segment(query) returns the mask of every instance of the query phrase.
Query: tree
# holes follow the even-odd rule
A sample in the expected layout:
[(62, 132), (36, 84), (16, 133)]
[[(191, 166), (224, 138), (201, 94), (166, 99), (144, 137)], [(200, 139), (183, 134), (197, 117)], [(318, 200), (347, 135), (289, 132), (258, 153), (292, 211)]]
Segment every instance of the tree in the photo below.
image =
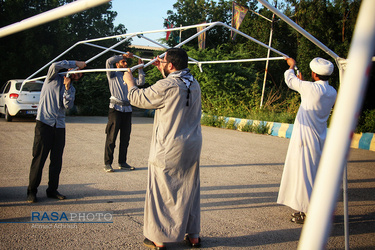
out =
[[(354, 28), (361, 0), (290, 0), (280, 1), (274, 0), (273, 4), (287, 16), (341, 57), (346, 58)], [(296, 59), (299, 67), (306, 79), (310, 78), (309, 62), (315, 57), (327, 58), (336, 64), (333, 59), (302, 35), (276, 16), (272, 24), (274, 29), (273, 34), (272, 47)], [(173, 23), (175, 27), (197, 24), (205, 21), (209, 22), (220, 21), (229, 25), (232, 17), (232, 2), (195, 0), (178, 0), (174, 6), (175, 12), (168, 10), (168, 20)], [(267, 57), (267, 49), (262, 47), (246, 38), (237, 35), (233, 42), (230, 38), (230, 31), (222, 29), (222, 30), (213, 29), (207, 33), (206, 49), (205, 53), (210, 54), (206, 59), (211, 57), (217, 60), (224, 54), (227, 59)], [(283, 74), (286, 68), (285, 61), (271, 61), (269, 67), (266, 87), (266, 100), (273, 104), (268, 106), (274, 111), (288, 110), (295, 113), (299, 104), (295, 93), (287, 88), (283, 81)], [(249, 11), (238, 30), (268, 45), (271, 23), (260, 17), (255, 12), (271, 20), (274, 15), (270, 10), (259, 5), (257, 1), (238, 0), (237, 3), (248, 7)], [(245, 71), (258, 77), (245, 77), (247, 81), (253, 81), (243, 85), (248, 87), (239, 92), (248, 97), (251, 92), (253, 96), (259, 94), (255, 90), (261, 88), (262, 82), (258, 80), (259, 76), (263, 77), (265, 65), (262, 61), (261, 63), (244, 63), (238, 68), (226, 65), (236, 75), (241, 75), (241, 71)], [(225, 100), (232, 104), (236, 105), (229, 96), (223, 94), (229, 91), (224, 84), (213, 84), (215, 73), (203, 72), (203, 75), (210, 74), (208, 78), (202, 77), (202, 81), (208, 81), (202, 84), (202, 96), (215, 96), (214, 91), (219, 98), (212, 100), (218, 100), (225, 96)], [(339, 89), (339, 77), (336, 69), (330, 82), (335, 88)], [(196, 34), (197, 30), (182, 31), (182, 40)], [(197, 43), (191, 42), (187, 45), (197, 49)], [(176, 45), (176, 41), (171, 40), (167, 42), (171, 46)], [(191, 53), (196, 54), (190, 47), (186, 47)], [(210, 70), (221, 66), (209, 66)], [(240, 80), (225, 74), (232, 80)], [(235, 105), (227, 109), (237, 110)], [(273, 51), (270, 56), (277, 56)], [(204, 88), (207, 83), (210, 88)], [(214, 52), (219, 53), (214, 57)], [(238, 94), (234, 94), (238, 100)], [(202, 54), (198, 55), (203, 58)]]
[[(292, 20), (316, 38), (341, 57), (346, 59), (349, 49), (350, 43), (358, 13), (360, 4), (360, 0), (336, 0), (332, 1), (326, 0), (323, 1), (319, 0), (287, 0), (288, 12), (292, 15)], [(296, 58), (304, 76), (310, 76), (309, 62), (315, 57), (322, 57), (332, 61), (336, 65), (333, 59), (307, 39), (295, 31), (291, 31), (297, 42), (297, 54)], [(331, 81), (337, 89), (339, 86), (338, 70), (335, 71)]]
[[(200, 84), (202, 92), (202, 108), (204, 112), (211, 114), (218, 114), (228, 116), (243, 117), (259, 107), (260, 96), (256, 97), (260, 92), (256, 84), (251, 84), (257, 82), (258, 77), (251, 64), (242, 63), (234, 63), (232, 64), (206, 64), (202, 66), (203, 73), (198, 72), (199, 70), (197, 66), (190, 67), (193, 74)], [(236, 57), (243, 57), (239, 51), (233, 51), (230, 53), (226, 53), (228, 44), (224, 44), (215, 49), (197, 50), (191, 47), (187, 48), (189, 56), (200, 61), (221, 60), (227, 60)]]
[[(228, 24), (230, 24), (231, 12), (231, 2), (227, 2), (223, 0), (216, 2), (212, 0), (208, 1), (204, 0), (179, 0), (172, 6), (176, 10), (176, 14), (171, 10), (167, 11), (168, 16), (167, 19), (176, 27), (193, 25), (206, 22), (207, 23), (218, 21)], [(227, 42), (230, 34), (227, 30), (222, 27), (215, 27), (207, 32), (206, 48), (215, 48), (219, 44)], [(196, 29), (190, 29), (182, 32), (182, 41), (197, 33)], [(170, 39), (166, 41), (169, 46), (175, 46), (179, 41), (174, 39)], [(178, 32), (174, 32), (171, 36), (178, 36)], [(167, 22), (165, 22), (163, 26), (167, 27)], [(192, 45), (197, 48), (197, 44)]]
[[(43, 66), (72, 45), (79, 41), (90, 38), (107, 36), (126, 33), (126, 28), (122, 25), (114, 27), (113, 22), (117, 14), (115, 11), (111, 11), (112, 3), (109, 3), (63, 18), (5, 37), (1, 38), (0, 49), (2, 52), (2, 59), (0, 63), (0, 83), (3, 84), (6, 80), (16, 78), (25, 78)], [(52, 9), (73, 1), (71, 0), (0, 0), (0, 26), (3, 27)], [(86, 46), (82, 46), (60, 59), (67, 59), (86, 60), (89, 56), (97, 54), (99, 50)], [(94, 67), (98, 66), (95, 61), (91, 65)], [(107, 45), (109, 41), (104, 41), (103, 46)]]

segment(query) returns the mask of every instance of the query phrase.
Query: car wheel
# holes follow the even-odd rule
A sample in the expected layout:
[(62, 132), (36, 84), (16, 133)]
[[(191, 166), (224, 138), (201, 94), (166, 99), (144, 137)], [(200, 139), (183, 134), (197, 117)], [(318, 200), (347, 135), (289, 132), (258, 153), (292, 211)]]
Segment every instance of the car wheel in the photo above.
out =
[(9, 122), (13, 121), (12, 120), (12, 117), (9, 113), (7, 109), (7, 107), (5, 107), (5, 120)]

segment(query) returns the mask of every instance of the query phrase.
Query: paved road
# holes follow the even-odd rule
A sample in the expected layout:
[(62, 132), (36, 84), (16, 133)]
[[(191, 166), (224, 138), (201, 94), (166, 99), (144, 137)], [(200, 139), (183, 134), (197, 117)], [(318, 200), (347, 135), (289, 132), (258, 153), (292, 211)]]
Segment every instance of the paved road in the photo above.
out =
[[(68, 117), (66, 145), (59, 191), (67, 196), (68, 200), (58, 201), (45, 198), (45, 190), (47, 185), (48, 165), (44, 168), (44, 174), (38, 195), (39, 203), (29, 204), (25, 202), (35, 122), (29, 119), (15, 119), (10, 124), (0, 118), (0, 171), (0, 249), (22, 248), (47, 249), (144, 249), (142, 242), (143, 212), (147, 173), (147, 163), (153, 118), (133, 117), (133, 128), (128, 157), (130, 164), (135, 166), (137, 170), (130, 172), (119, 170), (113, 173), (104, 173), (103, 163), (106, 117)], [(289, 222), (291, 209), (276, 204), (276, 199), (289, 139), (267, 136), (209, 127), (203, 127), (203, 143), (201, 166), (202, 246), (208, 249), (297, 249), (302, 226)], [(350, 249), (375, 249), (375, 152), (358, 149), (351, 149), (348, 166), (350, 234)], [(30, 223), (32, 212), (54, 212), (113, 212), (113, 223), (97, 223), (49, 224)], [(344, 249), (343, 208), (341, 196), (334, 217), (334, 223), (327, 249)], [(188, 249), (182, 242), (168, 245), (170, 249)]]

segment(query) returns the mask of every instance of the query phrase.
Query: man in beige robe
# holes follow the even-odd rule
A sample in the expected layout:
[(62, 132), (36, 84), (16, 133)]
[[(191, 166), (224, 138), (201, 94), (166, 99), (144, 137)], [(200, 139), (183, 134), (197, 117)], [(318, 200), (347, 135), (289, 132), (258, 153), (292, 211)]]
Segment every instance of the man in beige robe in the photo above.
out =
[(129, 90), (128, 97), (131, 105), (141, 108), (150, 109), (155, 109), (153, 132), (150, 150), (148, 169), (148, 180), (145, 203), (144, 218), (144, 227), (145, 245), (152, 248), (165, 249), (165, 243), (182, 241), (185, 235), (186, 242), (195, 248), (200, 246), (199, 234), (200, 230), (200, 187), (199, 164), (202, 140), (200, 120), (201, 116), (201, 92), (199, 84), (190, 73), (188, 67), (188, 58), (186, 52), (178, 47), (167, 50), (164, 59), (158, 58), (154, 64), (163, 75), (164, 79), (158, 81), (148, 88), (140, 89), (136, 87), (131, 72), (124, 73), (124, 81), (127, 85)]

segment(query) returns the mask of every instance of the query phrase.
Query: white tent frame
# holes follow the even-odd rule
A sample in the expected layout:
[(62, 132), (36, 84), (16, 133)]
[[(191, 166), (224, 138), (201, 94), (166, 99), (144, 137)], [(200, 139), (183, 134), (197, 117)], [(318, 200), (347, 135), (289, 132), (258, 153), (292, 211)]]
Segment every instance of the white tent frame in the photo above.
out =
[[(360, 109), (368, 78), (366, 72), (371, 66), (372, 55), (375, 45), (375, 17), (372, 12), (375, 7), (375, 0), (363, 0), (349, 54), (348, 60), (341, 58), (319, 41), (279, 11), (264, 0), (257, 0), (265, 6), (329, 55), (335, 59), (340, 72), (340, 89), (332, 119), (330, 132), (328, 133), (326, 143), (320, 163), (311, 200), (308, 219), (303, 229), (298, 249), (323, 249), (327, 242), (331, 225), (331, 217), (336, 203), (341, 177), (344, 176), (344, 199), (346, 196), (346, 158), (350, 145), (350, 136), (353, 132), (357, 121), (356, 115)], [(168, 29), (163, 31), (171, 31), (204, 26), (208, 27), (174, 47), (180, 47), (216, 25), (221, 25), (279, 54), (282, 58), (231, 60), (225, 62), (248, 62), (256, 60), (274, 60), (287, 58), (288, 56), (221, 22), (216, 23), (195, 25), (184, 27)], [(86, 63), (109, 51), (124, 53), (113, 49), (118, 45), (136, 35), (151, 41), (142, 34), (160, 32), (162, 31), (151, 31), (103, 38), (100, 40), (129, 37), (109, 48), (101, 48), (106, 50), (86, 62)], [(90, 43), (99, 40), (94, 39), (77, 43), (32, 75), (27, 78), (24, 82), (43, 78), (30, 79), (54, 61), (80, 43), (100, 48), (99, 46)], [(345, 232), (345, 248), (349, 249), (347, 223), (346, 221)], [(220, 63), (219, 61), (201, 62), (191, 59), (201, 70), (201, 65), (205, 63)], [(152, 60), (145, 65), (138, 65), (130, 70), (143, 66), (147, 67), (156, 60)], [(347, 199), (345, 205), (345, 219), (347, 219)], [(98, 69), (95, 71), (110, 71), (107, 69)], [(344, 76), (346, 65), (348, 70)], [(27, 28), (26, 24), (19, 25)], [(17, 31), (22, 28), (17, 27)]]
[[(118, 53), (127, 53), (116, 49), (114, 48), (134, 37), (145, 39), (164, 49), (171, 48), (167, 46), (159, 43), (143, 35), (146, 34), (157, 33), (171, 31), (185, 30), (200, 27), (205, 27), (204, 29), (185, 40), (176, 45), (175, 48), (181, 47), (197, 37), (202, 33), (207, 31), (217, 26), (223, 26), (252, 41), (280, 55), (280, 57), (257, 58), (249, 59), (228, 60), (216, 61), (203, 61), (201, 62), (189, 57), (189, 63), (196, 64), (202, 73), (202, 64), (232, 63), (276, 60), (282, 60), (288, 57), (287, 55), (265, 44), (242, 32), (228, 25), (221, 22), (214, 22), (212, 23), (207, 23), (187, 26), (175, 28), (142, 32), (137, 32), (128, 34), (124, 34), (81, 41), (78, 42), (53, 59), (41, 68), (25, 79), (24, 83), (26, 82), (44, 79), (47, 76), (32, 78), (44, 69), (67, 53), (68, 52), (77, 46), (82, 44), (91, 46), (105, 50), (95, 56), (87, 60), (86, 65), (107, 52), (112, 51)], [(99, 41), (107, 40), (110, 39), (123, 39), (108, 48), (92, 43)], [(75, 69), (68, 72), (70, 74), (79, 72), (83, 73), (92, 72), (98, 72), (113, 71), (110, 69), (87, 69), (79, 70)], [(140, 67), (147, 67), (157, 60), (155, 59), (151, 59), (136, 57), (149, 62), (145, 64), (140, 64), (129, 68), (133, 71)], [(122, 69), (116, 69), (116, 71), (128, 71), (127, 67)], [(159, 57), (163, 57), (166, 53), (162, 53)]]

